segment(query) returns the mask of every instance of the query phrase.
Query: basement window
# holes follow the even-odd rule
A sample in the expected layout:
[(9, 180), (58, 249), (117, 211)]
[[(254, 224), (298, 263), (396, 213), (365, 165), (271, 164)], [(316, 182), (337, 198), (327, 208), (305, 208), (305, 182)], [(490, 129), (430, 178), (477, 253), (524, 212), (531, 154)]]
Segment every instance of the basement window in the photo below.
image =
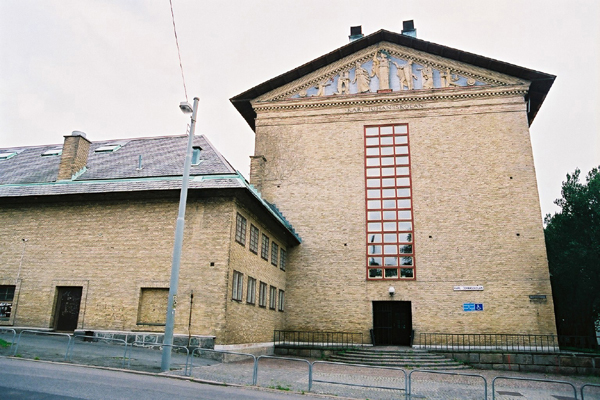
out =
[(41, 154), (41, 156), (57, 156), (62, 154), (62, 148), (53, 148), (55, 149), (50, 149)]
[(96, 153), (107, 153), (114, 152), (121, 148), (123, 146), (119, 144), (115, 144), (117, 145), (106, 145), (99, 147), (96, 149), (95, 150)]
[(17, 152), (1, 152), (0, 150), (0, 160), (7, 160), (11, 158), (16, 155), (17, 155)]

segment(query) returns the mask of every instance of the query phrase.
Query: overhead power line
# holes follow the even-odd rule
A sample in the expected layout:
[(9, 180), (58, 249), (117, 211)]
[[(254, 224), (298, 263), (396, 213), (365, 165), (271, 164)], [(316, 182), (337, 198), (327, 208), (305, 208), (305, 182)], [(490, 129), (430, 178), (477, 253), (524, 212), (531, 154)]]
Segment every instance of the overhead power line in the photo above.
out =
[(172, 18), (173, 27), (176, 44), (178, 53), (180, 67), (183, 84), (183, 85), (186, 101), (189, 101), (188, 98), (183, 68), (181, 59), (180, 48), (178, 43), (178, 39), (175, 22), (174, 14), (173, 9), (172, 0), (169, 0)]

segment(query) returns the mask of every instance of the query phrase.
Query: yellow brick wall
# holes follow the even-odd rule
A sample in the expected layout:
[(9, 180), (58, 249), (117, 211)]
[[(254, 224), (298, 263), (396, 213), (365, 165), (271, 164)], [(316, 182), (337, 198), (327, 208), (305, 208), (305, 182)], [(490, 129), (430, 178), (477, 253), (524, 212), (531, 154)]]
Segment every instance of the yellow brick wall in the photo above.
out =
[[(83, 290), (78, 328), (87, 330), (164, 331), (164, 327), (139, 323), (140, 299), (143, 288), (169, 288), (174, 232), (179, 198), (166, 199), (90, 200), (4, 204), (0, 208), (0, 284), (17, 284), (15, 317), (10, 323), (15, 326), (54, 327), (56, 286), (82, 286)], [(285, 288), (284, 273), (234, 242), (236, 212), (239, 208), (232, 198), (198, 198), (190, 194), (187, 210), (174, 333), (216, 335), (216, 343), (239, 343), (249, 340), (270, 341), (274, 327), (282, 325), (283, 313), (258, 308), (232, 302), (230, 282), (233, 269), (252, 274), (279, 288)], [(253, 222), (280, 244), (284, 244), (263, 226)], [(194, 295), (190, 330), (189, 328), (191, 291)], [(255, 217), (241, 210), (254, 222)], [(27, 239), (23, 253), (23, 238)], [(19, 271), (22, 251), (23, 261)], [(253, 331), (255, 325), (260, 331)]]
[[(524, 100), (518, 94), (488, 97), (415, 102), (411, 107), (344, 107), (268, 108), (257, 107), (255, 156), (266, 157), (262, 182), (262, 196), (278, 206), (303, 239), (303, 244), (291, 250), (288, 271), (286, 329), (359, 331), (367, 335), (372, 325), (372, 300), (390, 300), (387, 287), (394, 286), (397, 292), (393, 299), (412, 301), (413, 327), (417, 332), (470, 332), (555, 333), (555, 324), (539, 202)], [(409, 124), (417, 280), (366, 282), (365, 227), (364, 125)], [(466, 313), (461, 310), (464, 302), (484, 303), (485, 311)], [(460, 292), (452, 290), (454, 285), (484, 285), (483, 292)], [(546, 294), (547, 303), (534, 304), (528, 299), (530, 294)], [(361, 98), (356, 95), (356, 104), (360, 105)]]

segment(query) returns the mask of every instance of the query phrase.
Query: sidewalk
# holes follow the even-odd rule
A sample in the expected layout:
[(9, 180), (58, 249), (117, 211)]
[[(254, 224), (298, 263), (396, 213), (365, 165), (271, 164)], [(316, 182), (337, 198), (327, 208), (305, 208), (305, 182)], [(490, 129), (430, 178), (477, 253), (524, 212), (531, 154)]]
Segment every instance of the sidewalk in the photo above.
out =
[[(446, 375), (442, 373), (406, 370), (406, 378), (402, 370), (325, 363), (314, 359), (303, 360), (288, 358), (284, 359), (260, 358), (258, 363), (257, 386), (285, 391), (308, 392), (309, 362), (313, 364), (313, 381), (312, 392), (350, 398), (377, 400), (403, 399), (409, 373), (413, 399), (465, 400), (484, 399), (484, 377), (487, 382), (488, 399), (492, 399), (492, 382), (498, 375), (510, 379), (496, 379), (496, 399), (506, 400), (513, 399), (545, 399), (560, 400), (573, 399), (573, 389), (565, 384), (513, 380), (512, 378), (542, 379), (568, 382), (575, 386), (579, 400), (581, 386), (585, 384), (600, 384), (600, 377), (563, 376), (547, 374), (481, 370), (462, 370), (455, 375)], [(102, 340), (92, 342), (75, 339), (66, 360), (68, 337), (63, 335), (38, 335), (23, 333), (15, 356), (24, 358), (156, 373), (160, 373), (162, 351), (156, 348), (146, 348), (139, 346), (130, 346), (125, 359), (125, 346), (117, 342), (110, 344)], [(252, 356), (228, 356), (230, 362), (215, 361), (215, 353), (202, 351), (200, 356), (194, 356), (191, 377), (198, 380), (246, 386), (252, 385), (254, 365)], [(164, 374), (181, 377), (185, 376), (186, 354), (172, 351), (171, 371)], [(600, 399), (600, 387), (587, 387), (585, 393), (585, 400)], [(0, 356), (10, 356), (16, 348), (1, 347)], [(12, 334), (0, 334), (0, 338), (7, 342), (12, 342)], [(363, 388), (356, 385), (368, 385), (373, 387)]]

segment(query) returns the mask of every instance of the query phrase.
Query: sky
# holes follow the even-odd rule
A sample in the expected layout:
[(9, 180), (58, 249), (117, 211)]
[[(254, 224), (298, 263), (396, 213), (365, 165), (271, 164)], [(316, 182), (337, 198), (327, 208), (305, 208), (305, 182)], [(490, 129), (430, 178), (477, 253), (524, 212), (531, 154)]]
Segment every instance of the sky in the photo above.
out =
[[(365, 35), (384, 29), (400, 33), (404, 20), (414, 20), (418, 38), (558, 76), (530, 129), (542, 214), (559, 211), (552, 201), (560, 197), (561, 182), (578, 167), (584, 175), (600, 162), (600, 0), (447, 0), (342, 1), (334, 0), (172, 0), (188, 99), (199, 98), (200, 103), (196, 134), (204, 134), (243, 176), (249, 177), (249, 158), (254, 152), (254, 133), (228, 99), (259, 84), (347, 44), (351, 26), (361, 25)], [(59, 143), (74, 130), (85, 132), (90, 141), (185, 134), (189, 118), (178, 109), (179, 102), (186, 100), (168, 0), (0, 0), (0, 148)]]

